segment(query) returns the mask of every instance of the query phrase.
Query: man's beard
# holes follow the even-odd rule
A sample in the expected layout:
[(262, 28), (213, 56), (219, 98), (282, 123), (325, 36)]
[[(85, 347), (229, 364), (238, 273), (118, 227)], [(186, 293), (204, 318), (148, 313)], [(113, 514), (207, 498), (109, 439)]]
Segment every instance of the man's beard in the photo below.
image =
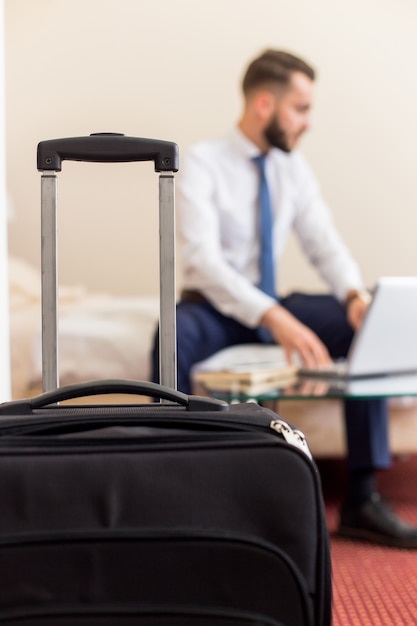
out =
[(285, 132), (279, 123), (276, 116), (273, 116), (267, 127), (264, 130), (264, 136), (270, 145), (270, 146), (278, 148), (287, 153), (291, 152), (291, 148), (288, 143), (288, 138)]

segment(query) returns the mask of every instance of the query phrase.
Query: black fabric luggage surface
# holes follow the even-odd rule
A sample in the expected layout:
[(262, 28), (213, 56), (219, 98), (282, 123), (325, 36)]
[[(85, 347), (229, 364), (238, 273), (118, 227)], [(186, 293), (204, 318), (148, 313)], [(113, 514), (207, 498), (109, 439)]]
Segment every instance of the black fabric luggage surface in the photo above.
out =
[[(316, 468), (294, 433), (276, 414), (253, 403), (229, 406), (206, 398), (189, 397), (157, 385), (107, 381), (58, 389), (30, 400), (12, 402), (0, 406), (0, 572), (0, 624), (198, 624), (281, 624), (297, 626), (330, 623), (330, 571), (328, 543), (319, 478)], [(127, 391), (176, 398), (182, 404), (106, 405), (67, 406), (54, 404), (66, 397), (103, 392)]]
[[(319, 476), (302, 435), (272, 412), (254, 403), (230, 406), (219, 400), (185, 395), (176, 391), (174, 209), (174, 173), (178, 168), (177, 146), (171, 143), (103, 133), (91, 136), (41, 142), (38, 147), (38, 169), (42, 170), (42, 357), (44, 393), (34, 398), (0, 404), (0, 625), (35, 626), (329, 626), (331, 622), (331, 588), (329, 546)], [(161, 385), (131, 381), (92, 381), (79, 385), (59, 387), (57, 350), (56, 175), (64, 159), (101, 162), (153, 160), (160, 174), (160, 317)], [(94, 405), (78, 400), (92, 395), (117, 393), (148, 396), (161, 402), (144, 404)], [(77, 401), (78, 405), (66, 405), (65, 400)]]

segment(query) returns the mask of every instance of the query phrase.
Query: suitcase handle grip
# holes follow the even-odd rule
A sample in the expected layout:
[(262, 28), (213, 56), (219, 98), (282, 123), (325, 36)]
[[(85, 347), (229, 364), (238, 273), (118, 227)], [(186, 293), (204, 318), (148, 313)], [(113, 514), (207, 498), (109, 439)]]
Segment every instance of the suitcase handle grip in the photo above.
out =
[(165, 386), (150, 382), (127, 380), (103, 380), (91, 381), (64, 386), (54, 390), (43, 393), (31, 398), (8, 403), (7, 414), (31, 414), (33, 410), (38, 409), (67, 400), (95, 395), (118, 394), (144, 395), (157, 399), (167, 400), (186, 407), (187, 411), (220, 411), (227, 410), (229, 405), (223, 401), (207, 397), (188, 395)]
[(173, 172), (178, 172), (178, 145), (172, 142), (142, 138), (129, 137), (119, 133), (95, 133), (88, 136), (57, 139), (43, 141), (38, 144), (37, 155), (37, 170), (42, 171), (61, 171), (63, 160), (109, 163), (117, 162), (154, 161), (155, 171), (160, 172), (166, 171)]

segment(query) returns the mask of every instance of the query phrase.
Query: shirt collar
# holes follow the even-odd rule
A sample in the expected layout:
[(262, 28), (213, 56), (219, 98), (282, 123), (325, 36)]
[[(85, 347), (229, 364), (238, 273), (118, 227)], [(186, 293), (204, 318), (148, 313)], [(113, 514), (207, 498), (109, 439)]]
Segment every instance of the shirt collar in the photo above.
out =
[[(237, 150), (246, 158), (250, 160), (262, 154), (258, 147), (242, 132), (237, 125), (232, 131), (231, 135), (231, 139)], [(293, 155), (298, 153), (298, 150), (292, 150), (289, 154), (277, 148), (271, 147), (267, 155), (274, 153), (286, 159), (294, 158)]]
[(259, 156), (261, 152), (257, 146), (251, 141), (247, 137), (238, 127), (234, 127), (231, 137), (234, 144), (240, 153), (244, 156), (249, 159)]

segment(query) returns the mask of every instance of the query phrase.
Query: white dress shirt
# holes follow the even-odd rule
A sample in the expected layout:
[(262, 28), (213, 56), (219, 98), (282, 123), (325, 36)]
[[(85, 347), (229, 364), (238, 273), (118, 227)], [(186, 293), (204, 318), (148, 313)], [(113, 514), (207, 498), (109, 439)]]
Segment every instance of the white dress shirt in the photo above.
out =
[[(259, 184), (259, 171), (251, 159), (259, 154), (259, 149), (237, 128), (224, 139), (201, 142), (192, 147), (184, 154), (178, 178), (178, 227), (184, 288), (198, 290), (223, 314), (232, 316), (249, 327), (257, 327), (262, 316), (276, 302), (256, 287), (259, 280), (258, 194)], [(363, 289), (363, 284), (358, 267), (335, 229), (330, 213), (322, 198), (317, 181), (301, 154), (295, 150), (289, 154), (273, 147), (267, 155), (266, 170), (273, 211), (273, 238), (276, 272), (290, 231), (294, 228), (304, 252), (337, 297), (343, 299), (348, 289)]]

